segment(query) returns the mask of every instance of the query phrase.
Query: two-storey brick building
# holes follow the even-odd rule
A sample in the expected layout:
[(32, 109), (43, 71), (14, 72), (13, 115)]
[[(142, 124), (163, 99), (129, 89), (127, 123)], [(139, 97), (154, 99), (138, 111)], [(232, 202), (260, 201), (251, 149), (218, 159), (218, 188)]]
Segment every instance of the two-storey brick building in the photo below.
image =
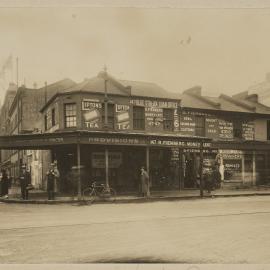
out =
[[(114, 78), (104, 71), (97, 76), (57, 92), (51, 96), (40, 110), (42, 114), (42, 129), (41, 134), (28, 134), (9, 137), (1, 137), (1, 148), (28, 149), (46, 149), (51, 151), (51, 161), (56, 160), (60, 174), (60, 191), (67, 192), (76, 192), (94, 180), (105, 181), (119, 192), (133, 192), (138, 191), (140, 166), (145, 166), (150, 174), (152, 190), (177, 190), (185, 188), (198, 188), (201, 169), (203, 164), (203, 171), (209, 170), (217, 160), (220, 164), (220, 169), (224, 183), (235, 183), (248, 186), (266, 182), (269, 175), (267, 170), (269, 162), (269, 143), (267, 139), (267, 122), (270, 118), (270, 112), (269, 108), (259, 103), (255, 95), (236, 95), (232, 97), (223, 94), (216, 98), (203, 96), (200, 87), (195, 87), (184, 91), (182, 95), (169, 92), (152, 83), (118, 80)], [(77, 179), (74, 174), (75, 165), (78, 169), (80, 177)]]

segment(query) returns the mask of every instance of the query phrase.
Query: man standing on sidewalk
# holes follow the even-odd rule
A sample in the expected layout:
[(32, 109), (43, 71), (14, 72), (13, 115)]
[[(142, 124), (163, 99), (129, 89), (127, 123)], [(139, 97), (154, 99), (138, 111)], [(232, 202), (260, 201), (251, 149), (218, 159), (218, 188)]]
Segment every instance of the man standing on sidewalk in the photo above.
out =
[(26, 170), (26, 165), (22, 165), (21, 171), (19, 179), (20, 179), (21, 193), (23, 201), (24, 200), (28, 200), (28, 191), (27, 187), (29, 183), (30, 184), (31, 181), (30, 176), (30, 172), (29, 174)]
[(54, 169), (54, 163), (52, 163), (49, 171), (47, 174), (47, 188), (48, 196), (48, 200), (54, 200), (55, 198), (55, 183), (56, 179), (55, 179), (56, 177)]
[(150, 195), (149, 178), (149, 176), (147, 172), (143, 166), (141, 169), (141, 179), (142, 195), (144, 197), (149, 197)]

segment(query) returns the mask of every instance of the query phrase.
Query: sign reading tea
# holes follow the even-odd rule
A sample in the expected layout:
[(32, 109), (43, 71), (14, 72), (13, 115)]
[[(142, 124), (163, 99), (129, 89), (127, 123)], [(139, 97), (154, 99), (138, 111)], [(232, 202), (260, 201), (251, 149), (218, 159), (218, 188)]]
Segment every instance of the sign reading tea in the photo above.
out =
[(82, 111), (84, 122), (85, 127), (88, 129), (97, 129), (101, 128), (101, 121), (102, 107), (102, 103), (97, 100), (85, 99), (82, 102)]
[(119, 130), (126, 130), (130, 129), (130, 106), (128, 105), (123, 105), (117, 104), (115, 105), (116, 119), (116, 128)]

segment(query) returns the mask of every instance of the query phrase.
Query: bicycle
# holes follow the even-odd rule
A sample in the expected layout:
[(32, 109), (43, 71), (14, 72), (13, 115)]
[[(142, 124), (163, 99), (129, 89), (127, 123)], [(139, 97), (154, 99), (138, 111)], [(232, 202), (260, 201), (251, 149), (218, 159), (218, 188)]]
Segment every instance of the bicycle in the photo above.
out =
[(93, 203), (96, 199), (98, 197), (100, 199), (107, 201), (115, 202), (116, 200), (116, 191), (112, 188), (111, 187), (107, 188), (106, 187), (104, 184), (98, 184), (95, 182), (93, 182), (90, 187), (87, 187), (87, 188), (83, 190), (83, 201), (90, 203)]

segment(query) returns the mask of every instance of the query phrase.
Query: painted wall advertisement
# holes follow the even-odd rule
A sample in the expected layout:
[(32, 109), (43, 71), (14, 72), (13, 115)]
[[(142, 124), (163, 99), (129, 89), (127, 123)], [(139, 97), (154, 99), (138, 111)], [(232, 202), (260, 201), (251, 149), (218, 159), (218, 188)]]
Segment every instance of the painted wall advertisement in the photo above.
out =
[(242, 178), (242, 163), (243, 151), (239, 150), (221, 150), (221, 155), (223, 159), (224, 169), (224, 180), (241, 180)]
[(97, 100), (85, 99), (82, 102), (83, 119), (84, 121), (85, 128), (90, 129), (97, 129), (101, 128), (101, 119), (102, 107), (102, 103)]
[(128, 105), (124, 105), (116, 104), (115, 108), (116, 118), (116, 128), (119, 130), (126, 130), (130, 129), (130, 106)]
[(242, 126), (242, 135), (243, 139), (248, 140), (254, 140), (255, 134), (254, 122), (249, 122), (247, 123), (243, 123)]

